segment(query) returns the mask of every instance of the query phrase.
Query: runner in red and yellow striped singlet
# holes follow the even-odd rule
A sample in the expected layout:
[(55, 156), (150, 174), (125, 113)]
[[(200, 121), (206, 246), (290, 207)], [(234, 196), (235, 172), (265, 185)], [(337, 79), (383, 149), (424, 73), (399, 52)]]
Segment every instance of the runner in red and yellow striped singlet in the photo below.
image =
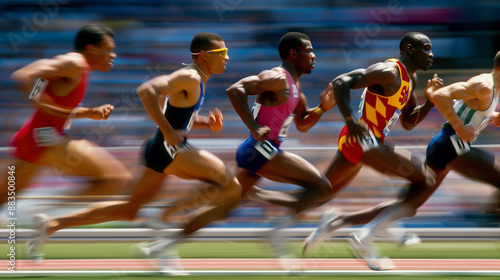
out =
[[(376, 63), (365, 69), (358, 69), (341, 75), (333, 80), (333, 88), (338, 107), (346, 122), (339, 139), (339, 150), (325, 174), (331, 183), (334, 195), (344, 188), (359, 172), (363, 165), (367, 165), (384, 174), (389, 174), (406, 179), (410, 182), (408, 190), (398, 201), (390, 204), (386, 203), (367, 210), (348, 215), (337, 215), (327, 210), (321, 219), (317, 229), (309, 236), (304, 245), (305, 250), (324, 239), (335, 230), (342, 227), (370, 222), (362, 235), (353, 237), (350, 241), (355, 254), (365, 261), (371, 269), (377, 270), (388, 269), (392, 265), (378, 262), (378, 255), (371, 246), (371, 242), (375, 236), (385, 230), (386, 226), (400, 218), (413, 216), (417, 208), (424, 203), (426, 194), (434, 190), (434, 176), (428, 176), (422, 167), (422, 163), (417, 163), (406, 157), (395, 152), (393, 148), (384, 145), (384, 138), (399, 118), (404, 129), (411, 130), (421, 122), (434, 106), (428, 99), (423, 105), (418, 105), (412, 90), (415, 83), (417, 70), (427, 70), (432, 64), (433, 56), (430, 39), (422, 33), (410, 32), (403, 37), (400, 43), (400, 58)], [(360, 118), (358, 122), (350, 109), (350, 90), (365, 88), (360, 109)], [(442, 80), (435, 75), (427, 84), (425, 91), (426, 97), (442, 86)]]
[[(368, 87), (364, 91), (362, 96), (359, 110), (361, 117), (359, 121), (366, 124), (375, 137), (379, 139), (383, 143), (386, 136), (399, 118), (401, 111), (406, 105), (409, 99), (409, 95), (412, 90), (412, 84), (405, 67), (398, 59), (390, 59), (386, 61), (395, 62), (399, 70), (400, 86), (396, 93), (390, 96), (384, 96), (371, 91)], [(343, 154), (346, 159), (355, 164), (359, 163), (363, 154), (363, 148), (354, 136), (349, 137), (348, 125), (345, 125), (342, 130), (339, 136), (339, 151)]]
[(367, 88), (364, 93), (362, 99), (362, 113), (361, 118), (368, 126), (375, 136), (383, 141), (385, 137), (397, 120), (402, 110), (408, 102), (409, 98), (409, 94), (412, 90), (412, 84), (405, 67), (398, 59), (390, 59), (386, 61), (394, 61), (399, 69), (399, 77), (401, 81), (400, 87), (396, 93), (390, 96), (383, 96), (371, 91)]

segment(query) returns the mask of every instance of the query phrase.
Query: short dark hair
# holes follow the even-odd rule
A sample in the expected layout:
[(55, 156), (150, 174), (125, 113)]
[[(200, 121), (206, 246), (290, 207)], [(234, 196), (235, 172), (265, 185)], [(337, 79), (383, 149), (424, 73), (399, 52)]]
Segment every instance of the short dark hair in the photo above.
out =
[(201, 32), (203, 33), (199, 33), (194, 36), (191, 42), (190, 49), (191, 53), (198, 53), (203, 50), (207, 51), (213, 49), (214, 45), (212, 41), (224, 41), (222, 37), (219, 35), (214, 33), (208, 32)]
[(311, 41), (310, 40), (309, 38), (306, 34), (298, 32), (289, 32), (282, 36), (282, 37), (279, 42), (278, 48), (279, 54), (281, 59), (286, 59), (288, 55), (289, 50), (292, 49), (296, 50), (299, 46), (303, 44), (303, 40)]
[(494, 68), (500, 68), (500, 51), (498, 51), (495, 56), (494, 59)]
[(114, 37), (114, 33), (112, 29), (104, 25), (95, 23), (96, 24), (89, 24), (84, 26), (79, 29), (75, 38), (74, 46), (76, 51), (81, 52), (85, 49), (85, 46), (89, 44), (97, 46), (104, 41), (104, 36), (109, 36), (113, 38)]
[(415, 45), (419, 42), (420, 42), (418, 38), (417, 40), (417, 37), (422, 36), (428, 37), (424, 34), (419, 32), (409, 32), (405, 34), (401, 40), (399, 45), (400, 51), (401, 51), (405, 50), (407, 45), (410, 44)]

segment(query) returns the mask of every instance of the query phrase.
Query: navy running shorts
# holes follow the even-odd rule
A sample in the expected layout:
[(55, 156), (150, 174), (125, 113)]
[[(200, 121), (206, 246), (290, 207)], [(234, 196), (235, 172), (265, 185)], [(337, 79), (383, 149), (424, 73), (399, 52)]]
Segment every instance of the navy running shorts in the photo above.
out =
[(184, 138), (184, 142), (175, 146), (171, 146), (166, 143), (162, 137), (155, 136), (145, 141), (143, 147), (144, 165), (150, 168), (159, 173), (163, 173), (163, 172), (167, 167), (174, 159), (179, 149), (184, 148), (190, 147)]
[(465, 143), (460, 139), (459, 139), (451, 125), (449, 123), (445, 123), (441, 131), (436, 135), (432, 138), (427, 148), (426, 153), (427, 160), (431, 162), (440, 168), (446, 168), (447, 164), (456, 158), (460, 155), (470, 150), (469, 143)]
[(266, 163), (279, 153), (280, 151), (277, 144), (272, 140), (267, 140), (263, 142), (259, 142), (250, 135), (238, 148), (236, 154), (236, 159), (238, 167), (243, 168), (255, 173)]

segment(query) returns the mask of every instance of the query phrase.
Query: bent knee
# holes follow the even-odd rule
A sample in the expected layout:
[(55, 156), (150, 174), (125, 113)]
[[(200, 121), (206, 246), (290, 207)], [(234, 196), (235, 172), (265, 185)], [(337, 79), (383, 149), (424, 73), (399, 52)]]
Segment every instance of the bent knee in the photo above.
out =
[(410, 218), (415, 216), (417, 212), (418, 206), (407, 204), (402, 206), (403, 207), (404, 207), (402, 211), (401, 212), (403, 217), (406, 218)]
[(227, 190), (229, 196), (234, 199), (238, 198), (239, 201), (240, 196), (241, 198), (242, 192), (242, 187), (237, 181), (231, 185)]
[(323, 178), (324, 180), (319, 181), (317, 185), (317, 188), (320, 193), (320, 195), (324, 197), (326, 199), (330, 199), (334, 194), (333, 188), (332, 187), (328, 180), (324, 177)]
[(126, 221), (133, 221), (136, 219), (138, 212), (139, 209), (127, 209), (121, 213), (120, 214), (121, 219), (119, 220)]
[(222, 205), (219, 206), (219, 211), (216, 211), (218, 212), (214, 214), (214, 220), (220, 221), (225, 219), (229, 216), (233, 209), (235, 209), (239, 204), (239, 200), (230, 200), (232, 201), (228, 201)]
[(413, 207), (410, 207), (407, 213), (408, 213), (407, 219), (408, 218), (410, 218), (415, 216), (417, 212), (417, 208)]
[(216, 185), (217, 184), (212, 184), (212, 187), (220, 189), (223, 195), (227, 199), (235, 200), (239, 200), (242, 194), (242, 187), (238, 180), (234, 177), (231, 177), (227, 179), (225, 183), (220, 184)]

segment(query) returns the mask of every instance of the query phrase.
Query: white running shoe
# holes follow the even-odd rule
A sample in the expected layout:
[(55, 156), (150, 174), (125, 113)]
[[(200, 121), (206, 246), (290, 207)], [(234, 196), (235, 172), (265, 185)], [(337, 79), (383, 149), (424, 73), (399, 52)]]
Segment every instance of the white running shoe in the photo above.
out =
[(307, 253), (310, 249), (319, 243), (323, 241), (328, 237), (330, 233), (339, 228), (336, 227), (332, 227), (332, 223), (342, 217), (336, 213), (334, 209), (330, 209), (325, 211), (319, 221), (317, 227), (305, 240), (303, 244), (303, 254)]
[(403, 227), (398, 224), (394, 224), (396, 225), (391, 228), (386, 228), (381, 230), (376, 234), (374, 236), (388, 239), (390, 241), (395, 242), (399, 244), (399, 246), (410, 246), (420, 244), (421, 240), (419, 236), (415, 233), (408, 231)]
[(395, 267), (393, 263), (389, 258), (385, 257), (380, 257), (376, 249), (372, 247), (372, 244), (366, 244), (361, 241), (356, 234), (352, 232), (351, 237), (348, 241), (350, 245), (350, 248), (357, 258), (363, 260), (367, 264), (370, 269), (379, 271), (388, 270), (394, 269)]
[(421, 243), (421, 239), (416, 233), (410, 232), (405, 232), (405, 234), (398, 240), (398, 244), (401, 246), (409, 246), (416, 245)]
[(142, 243), (132, 244), (130, 248), (133, 255), (139, 257), (144, 258), (148, 258), (149, 256), (149, 246), (150, 242), (140, 242)]
[(156, 258), (160, 257), (163, 253), (173, 245), (175, 244), (175, 240), (171, 240), (161, 239), (156, 241), (150, 242), (143, 242), (132, 246), (132, 249), (138, 249), (138, 250), (144, 258)]
[(284, 239), (280, 234), (280, 228), (273, 228), (268, 232), (267, 237), (273, 250), (280, 259), (284, 259), (293, 258), (293, 256), (285, 243)]
[(47, 238), (46, 233), (46, 225), (50, 218), (47, 214), (38, 214), (33, 217), (33, 229), (35, 233), (33, 238), (26, 242), (26, 252), (28, 257), (33, 260), (39, 261), (43, 260), (43, 254), (38, 253), (39, 246), (44, 243), (45, 239)]
[(163, 250), (159, 252), (152, 247), (159, 242), (157, 241), (166, 241), (164, 240), (159, 240), (154, 242), (144, 242), (132, 245), (131, 250), (134, 255), (139, 253), (141, 257), (145, 258), (154, 259), (152, 260), (154, 264), (157, 268), (160, 274), (167, 276), (182, 276), (189, 275), (189, 273), (185, 271), (182, 266), (180, 258), (176, 249), (171, 247), (167, 249)]
[(186, 271), (185, 271), (182, 265), (177, 249), (171, 247), (162, 254), (158, 260), (158, 267), (161, 274), (167, 276), (186, 276), (190, 274)]
[(287, 243), (285, 237), (280, 234), (282, 229), (282, 228), (278, 227), (273, 229), (268, 232), (267, 237), (270, 243), (271, 247), (277, 256), (281, 267), (283, 270), (291, 272), (297, 270), (297, 260), (291, 249)]

